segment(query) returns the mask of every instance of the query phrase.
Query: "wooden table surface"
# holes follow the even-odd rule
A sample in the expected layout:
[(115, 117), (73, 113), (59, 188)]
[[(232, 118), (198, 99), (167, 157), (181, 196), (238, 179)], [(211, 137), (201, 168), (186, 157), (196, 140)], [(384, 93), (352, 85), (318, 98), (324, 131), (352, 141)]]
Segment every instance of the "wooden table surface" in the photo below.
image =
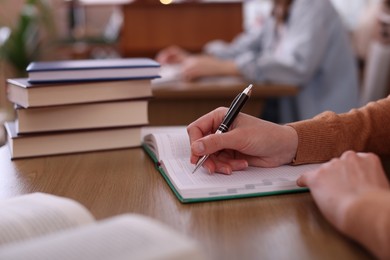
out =
[(0, 198), (7, 198), (31, 192), (45, 192), (75, 199), (85, 205), (98, 220), (123, 213), (139, 213), (152, 217), (197, 240), (206, 254), (212, 259), (359, 259), (369, 259), (373, 257), (361, 247), (338, 232), (323, 218), (308, 192), (264, 197), (186, 204), (180, 203), (148, 157), (141, 148), (36, 158), (10, 161), (8, 147), (4, 146), (0, 148)]

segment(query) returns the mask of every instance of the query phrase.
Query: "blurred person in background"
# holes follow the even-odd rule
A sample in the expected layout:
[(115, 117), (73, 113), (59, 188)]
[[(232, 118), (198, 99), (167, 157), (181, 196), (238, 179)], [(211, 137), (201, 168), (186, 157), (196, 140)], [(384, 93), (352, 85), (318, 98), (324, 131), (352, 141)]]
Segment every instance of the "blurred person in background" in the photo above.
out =
[(331, 110), (337, 113), (345, 112), (358, 106), (358, 77), (356, 59), (348, 35), (341, 19), (329, 0), (274, 0), (272, 10), (259, 30), (250, 30), (239, 35), (231, 42), (213, 41), (204, 46), (204, 52), (199, 54), (192, 54), (177, 46), (171, 46), (161, 50), (156, 57), (157, 61), (164, 65), (180, 63), (183, 77), (187, 80), (192, 80), (208, 76), (240, 76), (250, 82), (268, 82), (292, 85), (299, 88), (299, 93), (295, 96), (268, 100), (261, 117), (274, 122), (283, 123), (310, 118), (319, 113), (326, 110)]

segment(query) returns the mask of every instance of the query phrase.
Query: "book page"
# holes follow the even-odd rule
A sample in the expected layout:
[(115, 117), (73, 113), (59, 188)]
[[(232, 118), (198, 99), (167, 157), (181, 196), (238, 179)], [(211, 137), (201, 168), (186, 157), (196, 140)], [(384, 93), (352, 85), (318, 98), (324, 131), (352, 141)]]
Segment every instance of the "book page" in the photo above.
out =
[(143, 140), (147, 135), (154, 134), (159, 133), (157, 134), (169, 133), (173, 134), (174, 133), (178, 133), (183, 134), (187, 133), (186, 128), (187, 127), (183, 125), (181, 126), (145, 126), (141, 128), (141, 136)]
[[(155, 154), (158, 159), (161, 160), (168, 158), (185, 158), (190, 159), (190, 144), (188, 135), (186, 131), (185, 127), (166, 128), (164, 127), (155, 129), (155, 133), (150, 134), (146, 134), (143, 139), (144, 143), (148, 145), (149, 147)], [(154, 131), (153, 127), (151, 130)]]
[(84, 224), (93, 222), (94, 218), (85, 207), (73, 200), (53, 195), (41, 193), (32, 193), (0, 201), (0, 249), (6, 244), (33, 238), (47, 234), (60, 231), (66, 229), (73, 228)]
[(241, 171), (235, 171), (230, 175), (219, 174), (215, 173), (210, 175), (204, 168), (200, 168), (194, 175), (192, 172), (195, 166), (191, 164), (187, 158), (177, 158), (163, 161), (162, 166), (166, 174), (171, 181), (172, 185), (179, 191), (183, 198), (204, 198), (226, 196), (232, 196), (244, 194), (251, 194), (287, 190), (302, 189), (296, 185), (297, 178), (304, 172), (318, 168), (320, 164), (315, 164), (296, 166), (285, 165), (273, 168), (250, 167)]
[(38, 239), (15, 244), (0, 250), (0, 259), (71, 259), (96, 260), (145, 259), (164, 259), (175, 260), (184, 259), (188, 260), (205, 259), (202, 255), (197, 243), (156, 221), (139, 215), (124, 215), (102, 221), (95, 224), (85, 226), (78, 229), (69, 230), (58, 234), (54, 234)]

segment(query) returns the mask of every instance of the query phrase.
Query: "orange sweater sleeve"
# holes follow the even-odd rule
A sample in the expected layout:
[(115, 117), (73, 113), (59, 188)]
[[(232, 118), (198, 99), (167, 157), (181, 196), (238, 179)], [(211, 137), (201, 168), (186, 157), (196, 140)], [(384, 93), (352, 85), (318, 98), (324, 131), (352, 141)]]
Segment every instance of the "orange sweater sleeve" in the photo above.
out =
[(355, 109), (343, 114), (338, 114), (331, 112), (325, 112), (320, 114), (312, 119), (288, 124), (296, 130), (298, 134), (298, 147), (296, 156), (293, 164), (297, 164), (324, 162), (341, 155), (344, 151), (351, 150), (359, 152), (371, 152), (381, 156), (390, 156), (390, 95), (386, 98), (375, 102), (371, 102), (359, 109)]

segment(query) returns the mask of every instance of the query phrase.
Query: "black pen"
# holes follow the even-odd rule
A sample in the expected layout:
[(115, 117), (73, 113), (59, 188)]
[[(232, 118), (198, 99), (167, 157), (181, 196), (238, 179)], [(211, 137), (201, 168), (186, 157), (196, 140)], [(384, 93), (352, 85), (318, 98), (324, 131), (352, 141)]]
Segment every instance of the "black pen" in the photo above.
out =
[[(251, 84), (246, 88), (239, 94), (236, 97), (231, 104), (222, 122), (215, 133), (216, 134), (220, 134), (228, 131), (229, 128), (243, 107), (250, 96), (253, 85)], [(199, 159), (192, 173), (195, 173), (198, 169), (206, 161), (209, 156), (210, 155), (204, 155), (203, 157)]]

